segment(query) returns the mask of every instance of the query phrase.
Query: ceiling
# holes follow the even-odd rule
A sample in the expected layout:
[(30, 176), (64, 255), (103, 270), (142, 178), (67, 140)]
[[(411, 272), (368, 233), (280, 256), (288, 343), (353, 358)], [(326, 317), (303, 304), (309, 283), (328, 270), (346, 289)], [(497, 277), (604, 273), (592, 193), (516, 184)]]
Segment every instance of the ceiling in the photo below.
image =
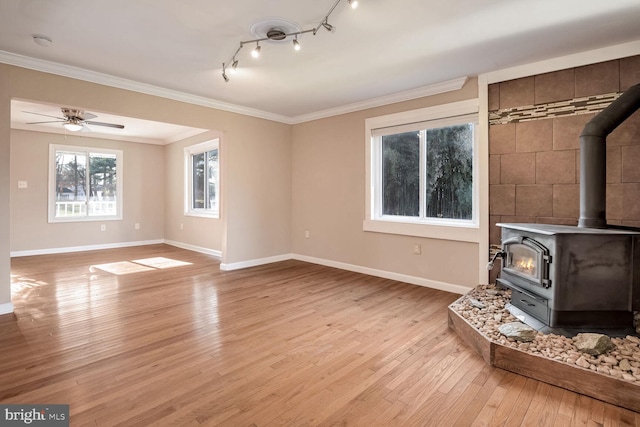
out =
[[(262, 55), (258, 60), (250, 57), (251, 46), (245, 46), (238, 54), (239, 70), (226, 84), (221, 75), (223, 62), (229, 63), (241, 40), (255, 39), (250, 28), (265, 18), (277, 18), (291, 22), (303, 29), (317, 27), (336, 0), (250, 0), (231, 2), (200, 0), (181, 2), (166, 0), (123, 0), (74, 2), (70, 0), (0, 0), (0, 61), (9, 62), (35, 58), (42, 64), (61, 64), (71, 70), (93, 73), (92, 77), (108, 76), (217, 104), (226, 108), (266, 113), (286, 121), (421, 88), (450, 80), (555, 57), (640, 40), (640, 0), (406, 0), (400, 1), (360, 0), (358, 9), (352, 10), (345, 0), (340, 1), (328, 21), (336, 28), (330, 32), (321, 27), (316, 35), (305, 34), (298, 37), (303, 49), (294, 53), (291, 40), (262, 42)], [(53, 41), (47, 48), (34, 43), (33, 34), (45, 35)], [(102, 114), (96, 120), (107, 121)]]

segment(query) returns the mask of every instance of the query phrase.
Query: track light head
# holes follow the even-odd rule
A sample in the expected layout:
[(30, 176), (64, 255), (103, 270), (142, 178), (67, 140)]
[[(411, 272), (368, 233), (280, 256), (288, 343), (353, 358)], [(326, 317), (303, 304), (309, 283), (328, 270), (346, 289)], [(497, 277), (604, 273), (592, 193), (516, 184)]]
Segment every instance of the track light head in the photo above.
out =
[(257, 58), (260, 56), (260, 52), (261, 48), (258, 42), (256, 42), (256, 46), (252, 51), (251, 53), (252, 57)]
[(330, 32), (333, 31), (334, 27), (325, 20), (322, 24), (323, 27)]
[(348, 2), (352, 9), (356, 9), (358, 6), (358, 0), (348, 0)]
[(224, 62), (222, 65), (222, 76), (225, 82), (229, 82), (229, 78), (226, 73), (226, 65)]
[(238, 60), (234, 59), (231, 66), (231, 70), (230, 71), (235, 74), (236, 73), (237, 73)]
[(293, 41), (294, 50), (297, 51), (299, 51), (301, 48), (300, 44), (297, 39), (297, 35), (296, 37)]

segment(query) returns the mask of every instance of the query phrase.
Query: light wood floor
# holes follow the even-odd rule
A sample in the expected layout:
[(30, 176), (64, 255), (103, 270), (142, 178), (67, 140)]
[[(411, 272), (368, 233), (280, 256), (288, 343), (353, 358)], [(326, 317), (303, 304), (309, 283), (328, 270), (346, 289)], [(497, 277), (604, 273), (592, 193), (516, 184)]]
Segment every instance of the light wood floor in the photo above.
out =
[[(296, 261), (290, 261), (233, 272), (220, 272), (216, 259), (161, 244), (134, 248), (18, 258), (12, 260), (14, 315), (0, 316), (0, 403), (70, 404), (71, 425), (180, 426), (218, 425), (229, 426), (286, 426), (329, 425), (370, 426), (541, 425), (640, 426), (639, 414), (488, 366), (447, 327), (447, 307), (458, 295)], [(142, 264), (95, 267), (100, 264), (161, 257), (192, 264), (132, 273)]]

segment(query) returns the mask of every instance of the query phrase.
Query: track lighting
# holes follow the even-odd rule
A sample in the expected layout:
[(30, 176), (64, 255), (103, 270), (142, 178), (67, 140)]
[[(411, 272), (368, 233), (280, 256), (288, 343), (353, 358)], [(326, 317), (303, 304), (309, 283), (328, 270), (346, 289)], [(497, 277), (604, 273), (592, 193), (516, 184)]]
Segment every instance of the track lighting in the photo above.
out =
[(252, 51), (251, 53), (252, 57), (257, 58), (260, 56), (261, 46), (260, 48), (259, 42), (256, 42), (256, 47)]
[(225, 82), (229, 82), (229, 79), (226, 73), (226, 66), (224, 62), (222, 65), (222, 76)]
[[(231, 66), (230, 72), (235, 72), (238, 65), (238, 61), (236, 57), (245, 45), (255, 43), (255, 47), (251, 52), (252, 57), (257, 58), (260, 56), (261, 47), (259, 43), (263, 41), (279, 42), (285, 40), (289, 37), (294, 37), (293, 42), (293, 46), (295, 51), (301, 50), (301, 46), (298, 40), (298, 36), (303, 34), (310, 33), (316, 35), (320, 28), (324, 28), (330, 32), (336, 28), (327, 21), (335, 9), (342, 0), (336, 0), (329, 11), (319, 23), (316, 27), (300, 31), (299, 27), (295, 27), (293, 32), (291, 28), (284, 28), (279, 25), (274, 25), (266, 30), (264, 37), (251, 40), (241, 41), (238, 47), (229, 62)], [(347, 2), (353, 10), (358, 6), (358, 0), (347, 0)], [(225, 82), (229, 81), (226, 71), (226, 66), (223, 62), (222, 76)]]

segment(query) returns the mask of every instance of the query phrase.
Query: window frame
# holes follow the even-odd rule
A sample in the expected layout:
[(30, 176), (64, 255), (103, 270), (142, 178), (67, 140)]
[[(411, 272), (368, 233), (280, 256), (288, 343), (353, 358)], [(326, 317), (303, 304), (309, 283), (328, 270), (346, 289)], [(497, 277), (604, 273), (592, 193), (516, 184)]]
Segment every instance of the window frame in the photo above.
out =
[[(479, 105), (478, 98), (366, 119), (365, 123), (366, 163), (366, 195), (365, 218), (362, 225), (364, 231), (472, 242), (478, 242), (480, 234), (479, 214), (479, 163), (480, 159), (479, 146)], [(382, 135), (400, 133), (407, 131), (444, 127), (466, 123), (474, 123), (473, 138), (472, 183), (472, 218), (467, 220), (421, 217), (410, 217), (386, 215), (381, 215), (382, 191)], [(426, 185), (424, 158), (421, 147), (420, 172), (421, 194)]]
[[(219, 137), (215, 139), (200, 143), (188, 146), (184, 148), (184, 180), (185, 184), (184, 193), (184, 215), (189, 216), (211, 218), (220, 218), (221, 201), (220, 168), (221, 163), (220, 142)], [(193, 156), (196, 155), (206, 153), (214, 150), (218, 150), (218, 163), (216, 180), (217, 184), (216, 191), (216, 209), (198, 208), (193, 208)]]
[[(123, 206), (124, 194), (123, 189), (124, 175), (123, 150), (119, 150), (94, 147), (54, 144), (49, 144), (49, 151), (48, 192), (48, 223), (55, 223), (83, 222), (102, 221), (117, 221), (123, 219)], [(87, 214), (84, 216), (56, 217), (56, 159), (58, 151), (85, 153), (88, 161), (91, 154), (107, 154), (116, 156), (116, 215), (110, 215), (90, 216), (87, 208)]]

